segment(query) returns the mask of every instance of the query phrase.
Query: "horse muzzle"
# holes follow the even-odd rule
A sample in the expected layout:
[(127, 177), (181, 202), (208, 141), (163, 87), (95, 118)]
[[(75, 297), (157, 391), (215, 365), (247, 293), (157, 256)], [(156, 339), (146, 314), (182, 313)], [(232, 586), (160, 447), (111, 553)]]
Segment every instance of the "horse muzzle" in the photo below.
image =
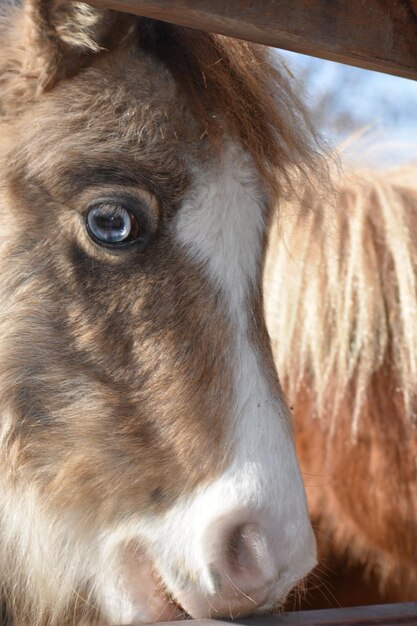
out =
[[(142, 623), (185, 619), (190, 616), (194, 618), (236, 618), (280, 607), (288, 593), (316, 564), (315, 543), (311, 532), (300, 533), (298, 541), (292, 543), (291, 554), (288, 549), (286, 532), (280, 533), (266, 513), (239, 510), (217, 518), (203, 529), (197, 542), (195, 533), (189, 532), (184, 527), (182, 543), (172, 552), (169, 547), (170, 541), (166, 538), (165, 550), (146, 550), (132, 542), (125, 549), (121, 563), (120, 576), (119, 602), (124, 623), (136, 626)], [(121, 623), (115, 613), (113, 623)]]

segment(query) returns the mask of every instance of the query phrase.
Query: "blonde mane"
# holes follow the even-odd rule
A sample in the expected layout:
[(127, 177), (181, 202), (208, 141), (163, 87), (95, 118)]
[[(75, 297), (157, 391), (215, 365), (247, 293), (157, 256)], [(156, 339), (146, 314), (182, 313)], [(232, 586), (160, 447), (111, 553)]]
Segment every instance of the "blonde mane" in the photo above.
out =
[(415, 240), (417, 229), (417, 193), (416, 168), (411, 166), (394, 169), (388, 172), (359, 169), (346, 173), (334, 172), (334, 193), (314, 199), (309, 191), (297, 203), (289, 203), (280, 209), (280, 221), (273, 226), (265, 274), (266, 311), (277, 367), (291, 403), (302, 385), (306, 385), (315, 400), (315, 410), (319, 416), (330, 416), (333, 426), (341, 402), (350, 398), (352, 410), (352, 434), (357, 434), (359, 418), (371, 377), (384, 363), (388, 363), (402, 396), (407, 414), (414, 420), (417, 373), (417, 244)]

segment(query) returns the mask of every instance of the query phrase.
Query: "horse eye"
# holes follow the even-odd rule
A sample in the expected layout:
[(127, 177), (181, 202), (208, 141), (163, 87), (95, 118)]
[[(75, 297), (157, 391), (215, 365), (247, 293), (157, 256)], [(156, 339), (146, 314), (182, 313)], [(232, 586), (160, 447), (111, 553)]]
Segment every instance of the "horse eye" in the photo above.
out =
[(139, 240), (143, 245), (147, 240), (147, 233), (144, 224), (140, 225), (138, 219), (135, 214), (119, 204), (103, 203), (93, 206), (88, 212), (86, 221), (88, 233), (95, 242), (110, 247), (124, 247)]

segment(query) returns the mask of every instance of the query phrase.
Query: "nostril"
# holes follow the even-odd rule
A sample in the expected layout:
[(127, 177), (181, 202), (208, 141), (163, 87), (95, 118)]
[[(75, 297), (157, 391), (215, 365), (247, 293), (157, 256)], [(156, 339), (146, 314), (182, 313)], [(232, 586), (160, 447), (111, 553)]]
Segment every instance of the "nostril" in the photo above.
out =
[(231, 532), (225, 548), (225, 561), (230, 574), (239, 576), (243, 574), (255, 574), (262, 571), (262, 563), (267, 557), (267, 548), (265, 538), (260, 531), (257, 524), (247, 523), (234, 528)]
[(257, 523), (247, 522), (240, 524), (228, 524), (223, 520), (211, 528), (210, 538), (206, 545), (206, 555), (209, 559), (209, 567), (210, 587), (214, 593), (218, 593), (221, 589), (232, 588), (237, 588), (243, 592), (263, 588), (276, 579), (276, 569), (266, 535), (261, 526)]

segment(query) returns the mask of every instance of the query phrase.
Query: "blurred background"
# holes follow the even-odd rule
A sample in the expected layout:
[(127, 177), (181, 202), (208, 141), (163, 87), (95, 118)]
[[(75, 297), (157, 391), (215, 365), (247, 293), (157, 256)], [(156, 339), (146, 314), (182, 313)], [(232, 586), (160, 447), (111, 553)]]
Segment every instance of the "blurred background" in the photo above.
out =
[(413, 161), (417, 161), (417, 82), (376, 72), (365, 70), (286, 51), (277, 51), (284, 59), (305, 93), (305, 98), (313, 114), (317, 126), (334, 147), (347, 143), (352, 145), (346, 149), (348, 155), (356, 161), (365, 161), (367, 165), (385, 167)]

